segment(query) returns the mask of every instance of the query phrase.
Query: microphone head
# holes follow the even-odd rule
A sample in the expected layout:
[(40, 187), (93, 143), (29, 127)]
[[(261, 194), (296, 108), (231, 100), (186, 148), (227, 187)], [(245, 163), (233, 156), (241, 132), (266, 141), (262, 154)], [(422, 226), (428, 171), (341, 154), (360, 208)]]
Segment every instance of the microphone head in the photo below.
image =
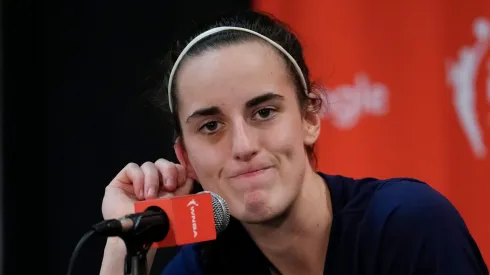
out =
[(227, 227), (229, 223), (230, 219), (230, 214), (228, 206), (225, 200), (220, 196), (212, 192), (207, 191), (203, 191), (199, 193), (207, 193), (211, 194), (212, 200), (212, 204), (214, 215), (215, 224), (215, 228), (217, 233), (218, 234), (224, 231)]

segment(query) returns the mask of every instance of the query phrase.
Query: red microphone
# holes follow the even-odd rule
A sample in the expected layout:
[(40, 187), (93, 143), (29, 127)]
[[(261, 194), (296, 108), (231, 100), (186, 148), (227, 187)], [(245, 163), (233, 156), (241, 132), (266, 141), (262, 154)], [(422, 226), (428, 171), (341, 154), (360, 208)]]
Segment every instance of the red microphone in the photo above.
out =
[(229, 223), (230, 217), (229, 210), (226, 202), (219, 195), (205, 191), (197, 194), (176, 197), (139, 201), (134, 204), (135, 213), (123, 217), (119, 219), (109, 220), (104, 221), (94, 226), (95, 231), (104, 236), (118, 236), (122, 238), (135, 238), (146, 243), (151, 243), (153, 248), (176, 246), (207, 241), (216, 239), (217, 235), (225, 229)]

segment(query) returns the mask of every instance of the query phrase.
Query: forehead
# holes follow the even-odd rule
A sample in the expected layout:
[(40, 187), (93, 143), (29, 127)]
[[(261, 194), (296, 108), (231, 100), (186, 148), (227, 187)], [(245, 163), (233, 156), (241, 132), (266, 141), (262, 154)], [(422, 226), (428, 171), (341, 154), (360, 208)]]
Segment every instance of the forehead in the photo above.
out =
[(294, 93), (294, 86), (289, 76), (284, 60), (274, 48), (264, 42), (251, 41), (229, 45), (206, 51), (198, 55), (187, 59), (182, 63), (176, 79), (178, 93), (180, 113), (184, 114), (200, 108), (234, 104), (248, 100), (253, 97), (269, 92), (277, 93), (289, 97), (288, 93)]

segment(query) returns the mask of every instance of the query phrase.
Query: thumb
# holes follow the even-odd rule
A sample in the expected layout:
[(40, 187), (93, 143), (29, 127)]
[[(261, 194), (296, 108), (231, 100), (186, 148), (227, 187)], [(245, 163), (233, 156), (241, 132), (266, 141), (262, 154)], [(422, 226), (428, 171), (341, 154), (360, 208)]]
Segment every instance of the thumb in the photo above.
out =
[(193, 187), (195, 180), (194, 178), (187, 177), (184, 184), (176, 189), (174, 193), (175, 193), (176, 196), (181, 196), (190, 194), (191, 191)]

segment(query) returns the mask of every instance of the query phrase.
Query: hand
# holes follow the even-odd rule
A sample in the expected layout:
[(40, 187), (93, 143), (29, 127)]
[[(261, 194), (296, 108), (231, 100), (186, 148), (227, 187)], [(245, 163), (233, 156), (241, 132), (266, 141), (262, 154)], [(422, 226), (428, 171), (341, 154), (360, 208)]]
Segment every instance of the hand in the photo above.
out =
[(127, 164), (108, 185), (105, 190), (102, 206), (103, 219), (116, 219), (128, 214), (134, 213), (134, 203), (138, 200), (154, 199), (163, 197), (180, 196), (189, 194), (193, 185), (194, 179), (189, 177), (185, 167), (179, 164), (173, 163), (163, 159), (160, 159), (155, 162), (146, 162), (140, 166), (134, 163)]

